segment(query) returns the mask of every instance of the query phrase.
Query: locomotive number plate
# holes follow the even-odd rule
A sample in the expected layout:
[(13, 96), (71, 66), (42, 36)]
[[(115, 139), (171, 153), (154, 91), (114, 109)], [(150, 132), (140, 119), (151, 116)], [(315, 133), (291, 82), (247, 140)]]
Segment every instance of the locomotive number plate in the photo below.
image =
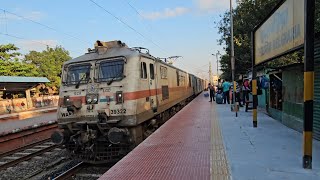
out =
[(110, 110), (110, 114), (126, 114), (126, 109), (113, 109), (115, 110)]

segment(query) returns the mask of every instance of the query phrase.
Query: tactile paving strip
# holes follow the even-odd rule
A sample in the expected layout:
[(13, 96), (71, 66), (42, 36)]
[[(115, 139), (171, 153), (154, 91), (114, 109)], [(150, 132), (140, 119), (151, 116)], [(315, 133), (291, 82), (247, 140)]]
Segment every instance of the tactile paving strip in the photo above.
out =
[(211, 109), (211, 140), (212, 144), (211, 155), (211, 179), (216, 180), (227, 180), (231, 179), (231, 175), (230, 173), (225, 151), (222, 137), (221, 132), (219, 125), (219, 119), (218, 121), (215, 105), (212, 105), (215, 107)]

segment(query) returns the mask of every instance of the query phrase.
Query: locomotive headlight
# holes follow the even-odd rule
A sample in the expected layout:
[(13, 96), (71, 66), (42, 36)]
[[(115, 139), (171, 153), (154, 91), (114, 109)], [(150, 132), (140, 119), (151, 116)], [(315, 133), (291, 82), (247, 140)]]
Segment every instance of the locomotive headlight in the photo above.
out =
[(97, 103), (98, 99), (97, 97), (94, 97), (92, 102), (95, 103)]
[(86, 97), (86, 103), (89, 104), (94, 104), (98, 103), (98, 95), (96, 94), (87, 94)]
[(89, 104), (93, 101), (92, 100), (89, 96), (87, 99), (87, 103)]

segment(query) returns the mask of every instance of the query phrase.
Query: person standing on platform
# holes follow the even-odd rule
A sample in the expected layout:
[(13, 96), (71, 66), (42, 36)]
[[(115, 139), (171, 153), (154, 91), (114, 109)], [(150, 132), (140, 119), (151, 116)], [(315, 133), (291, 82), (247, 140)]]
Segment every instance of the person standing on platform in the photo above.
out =
[(214, 96), (215, 92), (214, 87), (211, 83), (209, 83), (209, 87), (208, 88), (210, 92), (210, 101), (209, 102), (215, 101)]
[(222, 85), (223, 91), (223, 96), (224, 102), (222, 103), (226, 104), (227, 101), (229, 105), (230, 104), (229, 95), (230, 83), (228, 81), (224, 81)]
[(249, 101), (250, 84), (248, 79), (245, 79), (243, 83), (242, 89), (243, 93), (243, 105), (246, 105), (246, 102)]
[[(240, 88), (237, 82), (235, 82), (236, 86), (235, 101), (238, 102), (240, 107), (244, 107), (241, 105), (240, 92)], [(232, 85), (230, 87), (232, 95), (231, 96), (232, 98), (233, 92), (233, 82)], [(233, 98), (232, 101), (233, 103)]]

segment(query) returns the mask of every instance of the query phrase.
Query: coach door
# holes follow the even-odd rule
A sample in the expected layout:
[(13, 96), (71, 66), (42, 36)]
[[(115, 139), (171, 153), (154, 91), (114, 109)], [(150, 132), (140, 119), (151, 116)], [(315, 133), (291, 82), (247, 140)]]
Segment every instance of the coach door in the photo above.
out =
[(154, 112), (157, 112), (157, 89), (155, 73), (155, 68), (156, 70), (154, 63), (150, 63), (149, 66), (149, 77), (148, 75), (149, 79), (149, 87), (150, 101), (150, 105)]

